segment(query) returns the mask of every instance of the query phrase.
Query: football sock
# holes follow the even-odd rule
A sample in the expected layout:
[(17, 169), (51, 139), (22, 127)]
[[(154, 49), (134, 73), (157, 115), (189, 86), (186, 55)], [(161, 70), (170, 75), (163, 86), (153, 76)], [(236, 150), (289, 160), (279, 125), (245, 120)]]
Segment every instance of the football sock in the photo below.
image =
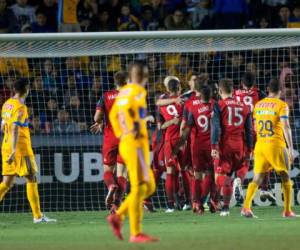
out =
[(241, 179), (241, 182), (242, 184), (248, 172), (249, 168), (248, 164), (244, 163), (241, 167), (237, 172), (236, 175), (237, 173), (237, 177)]
[(255, 195), (258, 188), (258, 186), (255, 182), (251, 182), (248, 186), (248, 187), (245, 200), (244, 203), (244, 208), (249, 209), (251, 208), (252, 200), (253, 200)]
[(191, 198), (190, 182), (191, 180), (190, 181), (190, 176), (188, 172), (189, 171), (182, 171), (181, 173), (182, 177), (182, 181), (185, 195), (186, 202), (190, 202)]
[(3, 182), (1, 183), (0, 184), (0, 203), (2, 201), (5, 195), (9, 190), (9, 187)]
[(229, 207), (230, 202), (233, 190), (232, 182), (232, 178), (227, 176), (226, 175), (225, 182), (223, 188), (223, 199), (224, 205), (225, 207)]
[(201, 187), (201, 181), (202, 180), (193, 178), (192, 183), (192, 196), (193, 202), (200, 203), (200, 199)]
[(163, 171), (156, 169), (153, 170), (156, 183), (158, 185), (162, 174), (163, 172)]
[(167, 197), (169, 206), (172, 206), (169, 208), (173, 208), (174, 204), (174, 200), (175, 184), (175, 175), (173, 174), (167, 174), (166, 176), (166, 180), (165, 185)]
[(289, 181), (285, 182), (282, 183), (282, 188), (284, 200), (284, 211), (286, 212), (290, 212), (291, 210), (291, 206), (292, 198), (291, 200), (292, 194), (292, 183), (289, 179)]
[(265, 191), (266, 191), (270, 188), (269, 187), (270, 174), (268, 171), (265, 175), (265, 176), (261, 185), (261, 189)]
[(124, 194), (126, 191), (127, 183), (127, 179), (125, 177), (121, 176), (117, 177), (117, 179), (118, 189), (116, 193), (115, 192), (114, 203), (117, 205), (119, 205), (122, 199)]
[(178, 171), (176, 171), (174, 177), (174, 190), (176, 194), (178, 194), (180, 186), (179, 183), (179, 175)]
[(42, 217), (42, 213), (40, 207), (40, 202), (38, 190), (38, 184), (36, 183), (27, 183), (26, 186), (27, 198), (30, 204), (30, 205), (32, 212), (34, 218), (38, 219)]
[(201, 200), (204, 200), (207, 196), (210, 191), (211, 187), (211, 183), (213, 182), (212, 178), (210, 174), (206, 174), (202, 182), (201, 189)]
[(105, 171), (104, 174), (103, 178), (107, 188), (109, 189), (111, 186), (116, 184), (115, 181), (114, 177), (113, 172), (109, 171)]

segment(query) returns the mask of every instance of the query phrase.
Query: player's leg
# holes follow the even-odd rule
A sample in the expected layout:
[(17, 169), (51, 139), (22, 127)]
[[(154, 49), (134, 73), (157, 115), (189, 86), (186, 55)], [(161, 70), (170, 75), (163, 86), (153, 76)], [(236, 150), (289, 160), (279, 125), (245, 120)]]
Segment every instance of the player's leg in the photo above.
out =
[(189, 144), (179, 153), (178, 159), (179, 157), (179, 163), (181, 171), (182, 182), (184, 193), (185, 199), (183, 209), (184, 211), (192, 209), (191, 208), (191, 178), (189, 170), (191, 167), (191, 150)]
[(127, 185), (127, 174), (126, 167), (121, 158), (118, 158), (117, 166), (116, 171), (118, 189), (116, 191), (114, 195), (113, 207), (116, 207), (113, 209), (116, 209), (120, 204), (126, 191)]
[(203, 175), (203, 172), (196, 169), (195, 168), (194, 175), (194, 176), (192, 180), (192, 194), (193, 208), (193, 212), (199, 214), (203, 214), (204, 210), (203, 205), (201, 201), (201, 191)]
[(244, 192), (242, 186), (244, 182), (244, 180), (248, 172), (249, 168), (249, 164), (248, 160), (244, 160), (241, 165), (236, 171), (236, 177), (234, 180), (233, 189), (235, 197), (237, 202), (241, 204), (243, 202), (244, 198)]
[(4, 175), (3, 178), (2, 182), (0, 184), (0, 203), (3, 200), (7, 192), (11, 189), (14, 184), (15, 180), (15, 176), (13, 175)]

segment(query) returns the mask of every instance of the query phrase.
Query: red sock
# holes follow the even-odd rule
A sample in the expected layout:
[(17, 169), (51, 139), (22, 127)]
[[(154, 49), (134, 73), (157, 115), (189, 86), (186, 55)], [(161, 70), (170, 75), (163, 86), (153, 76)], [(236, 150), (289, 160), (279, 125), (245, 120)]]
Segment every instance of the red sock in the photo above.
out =
[(267, 172), (265, 176), (261, 185), (261, 189), (265, 191), (267, 191), (269, 188), (270, 174), (270, 172)]
[(217, 202), (218, 200), (218, 196), (217, 187), (215, 182), (212, 178), (210, 189), (210, 197), (213, 201)]
[(183, 171), (181, 172), (183, 185), (185, 196), (186, 202), (189, 202), (191, 199), (190, 181), (190, 176), (188, 172), (189, 171)]
[(165, 185), (167, 197), (169, 206), (171, 206), (171, 209), (174, 205), (174, 194), (175, 182), (175, 178), (174, 174), (167, 174), (166, 179)]
[(232, 180), (231, 177), (226, 176), (225, 182), (223, 188), (223, 198), (224, 206), (229, 207), (230, 202), (233, 190)]
[(107, 172), (104, 172), (104, 177), (103, 175), (104, 181), (105, 183), (107, 188), (109, 189), (112, 185), (116, 185), (116, 182), (115, 181), (113, 172), (109, 171), (105, 171)]
[(121, 176), (120, 176), (118, 177), (117, 178), (117, 183), (119, 187), (120, 190), (124, 193), (126, 192), (127, 184), (127, 179), (125, 177)]
[(205, 199), (208, 195), (210, 191), (211, 187), (211, 183), (213, 182), (212, 178), (210, 174), (206, 174), (202, 182), (201, 189), (201, 200)]
[(193, 178), (192, 183), (192, 198), (193, 202), (200, 203), (201, 186), (201, 181), (202, 180), (198, 179)]
[(179, 181), (179, 175), (178, 171), (176, 171), (174, 177), (174, 193), (176, 193), (176, 195), (179, 191), (179, 186), (180, 188)]
[(241, 167), (236, 173), (237, 177), (239, 177), (241, 180), (241, 182), (242, 184), (248, 172), (249, 168), (248, 164), (246, 163), (244, 163)]

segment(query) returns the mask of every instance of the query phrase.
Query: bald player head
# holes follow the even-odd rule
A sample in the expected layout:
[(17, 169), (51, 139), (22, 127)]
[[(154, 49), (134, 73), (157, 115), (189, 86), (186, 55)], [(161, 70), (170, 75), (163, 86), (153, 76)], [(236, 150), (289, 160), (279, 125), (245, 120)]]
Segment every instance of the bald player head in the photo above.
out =
[(167, 90), (168, 92), (169, 90), (168, 86), (170, 81), (171, 80), (175, 80), (179, 81), (179, 78), (175, 76), (167, 76), (166, 78), (165, 76), (164, 82), (163, 82), (165, 87)]
[(129, 79), (131, 83), (135, 83), (143, 85), (147, 82), (148, 78), (148, 69), (146, 65), (143, 62), (139, 61), (134, 61), (129, 67)]

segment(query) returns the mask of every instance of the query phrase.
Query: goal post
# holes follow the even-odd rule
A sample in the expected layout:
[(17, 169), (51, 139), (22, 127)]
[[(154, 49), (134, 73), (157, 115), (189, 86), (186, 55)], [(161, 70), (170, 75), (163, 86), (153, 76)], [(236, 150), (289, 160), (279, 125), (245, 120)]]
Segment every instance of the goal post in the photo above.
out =
[[(0, 105), (11, 95), (11, 87), (14, 80), (20, 76), (29, 77), (31, 81), (31, 90), (26, 102), (30, 110), (32, 129), (32, 139), (38, 165), (40, 169), (39, 178), (42, 207), (44, 211), (68, 211), (105, 209), (104, 202), (106, 190), (103, 181), (102, 154), (101, 156), (102, 135), (92, 135), (89, 131), (89, 127), (93, 122), (93, 116), (97, 101), (105, 91), (113, 87), (113, 74), (120, 70), (126, 70), (129, 63), (135, 59), (144, 60), (149, 67), (149, 81), (146, 86), (148, 93), (148, 108), (150, 113), (155, 114), (155, 101), (158, 94), (163, 92), (163, 79), (168, 75), (177, 75), (185, 89), (191, 74), (202, 74), (210, 84), (217, 84), (222, 77), (232, 78), (236, 88), (240, 85), (241, 77), (246, 71), (250, 71), (256, 75), (257, 85), (261, 90), (266, 90), (266, 85), (272, 77), (277, 77), (284, 87), (283, 98), (290, 105), (292, 130), (294, 138), (295, 149), (299, 151), (300, 141), (300, 105), (299, 101), (300, 53), (300, 29), (254, 29), (250, 30), (179, 31), (130, 32), (27, 34), (10, 34), (0, 35)], [(0, 205), (0, 212), (18, 212), (29, 211), (22, 179), (18, 179), (17, 184)], [(298, 158), (290, 171), (294, 184), (294, 203), (300, 205), (300, 171)], [(282, 205), (280, 179), (272, 172), (270, 186), (277, 198), (276, 205)], [(157, 208), (165, 208), (166, 204), (163, 179), (153, 200)], [(255, 203), (261, 206), (271, 205), (270, 201), (262, 201), (256, 196)], [(251, 170), (247, 177), (246, 184), (252, 176)], [(236, 204), (233, 198), (232, 205)]]

